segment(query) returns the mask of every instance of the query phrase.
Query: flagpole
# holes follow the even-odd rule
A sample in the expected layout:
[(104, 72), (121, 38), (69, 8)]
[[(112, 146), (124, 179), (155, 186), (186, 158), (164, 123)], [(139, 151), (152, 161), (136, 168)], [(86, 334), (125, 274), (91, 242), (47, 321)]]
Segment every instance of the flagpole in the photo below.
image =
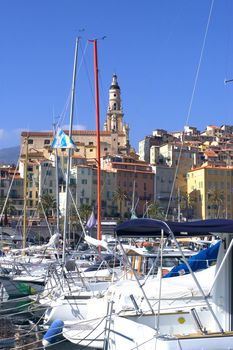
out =
[[(71, 155), (71, 148), (68, 148), (67, 166), (66, 177), (66, 183), (65, 204), (64, 224), (63, 239), (63, 245), (62, 258), (62, 262), (64, 265), (65, 261), (66, 240), (67, 225), (68, 223), (68, 210), (69, 204), (68, 197), (69, 191), (70, 173), (71, 159), (70, 161)], [(75, 55), (74, 59), (73, 76), (72, 82), (71, 97), (70, 115), (69, 134), (70, 139), (72, 135), (73, 122), (74, 106), (75, 85), (76, 81), (77, 60), (78, 50), (78, 44), (79, 38), (76, 38)]]

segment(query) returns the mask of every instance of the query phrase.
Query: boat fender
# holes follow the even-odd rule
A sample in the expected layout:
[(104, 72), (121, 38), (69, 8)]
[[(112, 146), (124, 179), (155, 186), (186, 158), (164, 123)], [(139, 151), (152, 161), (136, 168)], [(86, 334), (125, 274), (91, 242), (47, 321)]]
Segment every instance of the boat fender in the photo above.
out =
[(51, 325), (47, 331), (44, 335), (42, 341), (43, 346), (46, 347), (49, 345), (54, 344), (57, 340), (58, 335), (60, 335), (64, 326), (64, 322), (61, 320), (54, 320)]

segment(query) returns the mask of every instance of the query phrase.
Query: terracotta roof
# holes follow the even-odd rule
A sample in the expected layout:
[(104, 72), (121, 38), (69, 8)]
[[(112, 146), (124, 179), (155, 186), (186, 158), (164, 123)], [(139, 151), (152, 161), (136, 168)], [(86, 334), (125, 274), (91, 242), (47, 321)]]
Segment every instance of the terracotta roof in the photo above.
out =
[(116, 171), (119, 172), (128, 172), (133, 174), (134, 173), (143, 173), (150, 174), (154, 175), (154, 172), (146, 170), (142, 170), (144, 169), (140, 170), (128, 169), (122, 168), (124, 169), (120, 168), (113, 168), (114, 172)]
[(215, 129), (219, 129), (221, 127), (213, 125), (208, 125), (207, 127)]
[(86, 158), (80, 155), (75, 154), (71, 156), (73, 157), (71, 158), (76, 158), (82, 159)]
[[(22, 137), (37, 137), (53, 137), (53, 132), (51, 131), (43, 131), (39, 132), (35, 131), (22, 131), (21, 134)], [(72, 134), (73, 136), (80, 135), (96, 135), (96, 131), (94, 130), (73, 130)], [(100, 131), (100, 135), (103, 136), (110, 136), (112, 132), (108, 131)], [(123, 132), (119, 132), (118, 135), (124, 135), (124, 133)], [(69, 132), (68, 130), (64, 130), (64, 131), (67, 135)]]
[(206, 165), (204, 166), (198, 167), (190, 170), (187, 172), (192, 172), (203, 169), (215, 169), (232, 170), (233, 168), (233, 166), (216, 166)]
[(207, 150), (203, 153), (207, 156), (210, 157), (218, 157), (218, 155), (216, 154), (217, 153), (212, 150)]
[(125, 165), (129, 166), (128, 165), (133, 167), (137, 166), (142, 167), (147, 167), (151, 168), (151, 165), (147, 163), (139, 163), (123, 162), (114, 162), (113, 160), (112, 164), (121, 165)]

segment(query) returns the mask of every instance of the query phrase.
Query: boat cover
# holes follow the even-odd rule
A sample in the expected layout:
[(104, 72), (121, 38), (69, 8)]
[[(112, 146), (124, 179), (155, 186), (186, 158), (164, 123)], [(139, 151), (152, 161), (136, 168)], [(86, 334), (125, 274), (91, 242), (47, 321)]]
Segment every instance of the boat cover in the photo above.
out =
[[(202, 250), (188, 259), (187, 261), (189, 265), (193, 272), (205, 269), (210, 266), (216, 263), (217, 258), (220, 245), (221, 241), (218, 241), (218, 242), (205, 249)], [(190, 273), (189, 269), (185, 263), (183, 263), (173, 267), (163, 278), (173, 277), (181, 275)]]
[(225, 219), (215, 219), (201, 220), (189, 222), (182, 222), (164, 221), (152, 219), (144, 218), (139, 219), (135, 219), (129, 220), (119, 225), (115, 228), (115, 232), (118, 237), (161, 237), (161, 230), (164, 230), (164, 235), (168, 236), (172, 231), (177, 237), (192, 236), (201, 236), (213, 233), (217, 234), (222, 233), (233, 233), (233, 220)]

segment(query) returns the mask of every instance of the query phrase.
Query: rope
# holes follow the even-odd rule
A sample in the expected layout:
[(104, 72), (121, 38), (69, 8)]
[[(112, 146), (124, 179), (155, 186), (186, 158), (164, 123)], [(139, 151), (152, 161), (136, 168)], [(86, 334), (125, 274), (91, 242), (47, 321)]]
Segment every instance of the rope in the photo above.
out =
[[(214, 2), (214, 0), (212, 0), (211, 3), (210, 9), (206, 27), (203, 41), (200, 55), (196, 73), (192, 92), (187, 116), (185, 125), (188, 125), (192, 107), (198, 79), (204, 51), (206, 43), (207, 36), (213, 8)], [(180, 163), (181, 155), (183, 149), (184, 143), (184, 134), (182, 140), (182, 141), (179, 153), (177, 164), (175, 171), (171, 192), (169, 198), (169, 200), (165, 217), (165, 220), (167, 220), (168, 215), (174, 190), (176, 180), (179, 167)]]

